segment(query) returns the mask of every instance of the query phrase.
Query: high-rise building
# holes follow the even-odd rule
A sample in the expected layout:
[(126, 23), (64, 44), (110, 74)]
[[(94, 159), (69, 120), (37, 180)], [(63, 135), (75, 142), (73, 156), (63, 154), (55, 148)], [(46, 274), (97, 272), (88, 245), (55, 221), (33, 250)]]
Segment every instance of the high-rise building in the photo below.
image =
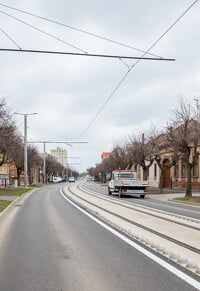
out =
[(66, 168), (67, 168), (67, 150), (65, 149), (63, 149), (59, 147), (56, 148), (58, 149), (55, 149), (51, 150), (51, 156), (52, 156), (61, 164)]

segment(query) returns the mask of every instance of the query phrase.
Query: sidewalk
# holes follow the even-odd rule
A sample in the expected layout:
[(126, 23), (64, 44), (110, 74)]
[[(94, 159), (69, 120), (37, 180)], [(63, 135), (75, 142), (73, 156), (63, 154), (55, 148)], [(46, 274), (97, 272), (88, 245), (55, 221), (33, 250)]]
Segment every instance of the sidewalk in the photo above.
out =
[[(148, 192), (146, 196), (147, 197), (158, 200), (165, 201), (172, 200), (175, 198), (181, 198), (185, 197), (185, 189), (179, 189), (163, 188), (163, 193), (160, 193), (158, 188), (156, 187), (148, 187)], [(200, 197), (200, 190), (193, 190), (192, 195), (192, 197)], [(100, 187), (104, 187), (107, 188), (107, 184), (104, 184), (94, 183)], [(188, 205), (193, 205), (200, 206), (200, 204), (193, 204), (189, 202), (188, 201)], [(187, 203), (186, 201), (185, 203)]]
[(0, 200), (3, 200), (12, 201), (14, 200), (18, 197), (20, 196), (0, 196)]
[[(174, 199), (175, 198), (184, 198), (186, 193), (186, 190), (184, 189), (179, 189), (163, 188), (163, 193), (160, 193), (160, 192), (159, 188), (155, 187), (148, 187), (147, 189), (147, 193), (146, 197), (158, 200), (165, 201), (169, 201)], [(199, 197), (200, 197), (200, 190), (192, 190), (192, 197), (190, 198)], [(195, 204), (195, 201), (193, 201), (194, 203), (192, 204), (192, 201), (185, 201), (186, 204), (200, 206), (200, 204), (198, 205), (199, 201)], [(178, 200), (177, 202), (179, 202)]]
[[(185, 190), (179, 190), (169, 189), (165, 189), (164, 188), (163, 193), (159, 193), (157, 189), (155, 189), (155, 192), (157, 193), (152, 193), (154, 192), (154, 188), (153, 190), (152, 188), (147, 196), (148, 197), (159, 200), (164, 201), (173, 200), (175, 198), (184, 198), (185, 196)], [(200, 197), (200, 191), (196, 191), (196, 190), (192, 192), (192, 197)]]

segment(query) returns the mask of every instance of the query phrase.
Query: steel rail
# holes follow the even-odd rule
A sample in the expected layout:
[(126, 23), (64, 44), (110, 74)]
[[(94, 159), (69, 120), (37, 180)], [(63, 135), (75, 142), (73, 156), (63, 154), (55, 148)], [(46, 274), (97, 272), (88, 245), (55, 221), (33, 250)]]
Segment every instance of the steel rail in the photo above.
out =
[[(196, 230), (200, 231), (200, 227), (194, 226), (189, 225), (182, 222), (175, 221), (172, 219), (171, 219), (154, 214), (150, 213), (146, 211), (134, 208), (134, 206), (132, 207), (128, 206), (129, 203), (125, 201), (126, 205), (127, 204), (126, 208), (132, 210), (136, 211), (140, 213), (146, 214), (150, 216), (154, 217), (167, 221), (172, 222), (176, 224)], [(97, 197), (99, 199), (110, 201), (107, 197), (102, 197), (105, 195), (98, 196), (100, 195), (89, 192), (85, 189), (84, 189), (79, 186), (78, 187), (79, 189), (89, 195)], [(174, 217), (174, 216), (180, 219), (184, 219), (179, 215), (171, 214), (168, 212), (163, 211), (155, 209), (151, 209), (151, 211), (155, 211), (155, 212), (167, 215)], [(112, 204), (118, 204), (116, 205), (124, 206), (124, 203), (120, 203), (120, 201), (119, 200), (115, 200), (111, 198), (109, 198), (113, 200)], [(195, 220), (191, 219), (188, 218), (188, 221), (195, 222), (196, 222)], [(145, 209), (145, 207), (138, 205), (137, 206), (138, 208), (142, 208)], [(200, 221), (198, 222), (199, 224), (200, 222)], [(89, 191), (91, 191), (90, 189)]]
[[(165, 239), (183, 247), (192, 251), (196, 253), (200, 254), (200, 249), (194, 247), (181, 241), (175, 239), (167, 235), (161, 233), (157, 231), (143, 225), (118, 214), (115, 213), (107, 209), (89, 201), (78, 195), (74, 193), (71, 189), (71, 187), (68, 187), (69, 192), (75, 196), (76, 197), (90, 204), (91, 205), (96, 207), (108, 213), (125, 221), (134, 225), (147, 231)], [(70, 197), (64, 192), (67, 197), (74, 202), (73, 198)], [(91, 195), (92, 194), (88, 193), (79, 188), (82, 191), (86, 193)], [(116, 204), (115, 202), (111, 201), (110, 201), (111, 203)], [(80, 207), (84, 208), (84, 206), (82, 204)], [(184, 225), (183, 223), (183, 226), (189, 227), (188, 225)], [(101, 199), (105, 200), (107, 199), (103, 199), (101, 196)], [(89, 212), (89, 210), (87, 207), (87, 211)], [(76, 203), (78, 204), (77, 201)], [(181, 223), (180, 225), (182, 225)]]

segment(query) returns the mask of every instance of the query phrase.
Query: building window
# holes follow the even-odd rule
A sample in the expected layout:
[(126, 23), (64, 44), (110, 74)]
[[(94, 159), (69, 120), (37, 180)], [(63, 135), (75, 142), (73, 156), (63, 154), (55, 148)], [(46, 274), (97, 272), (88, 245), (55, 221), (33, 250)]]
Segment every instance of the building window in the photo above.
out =
[(155, 162), (154, 167), (154, 179), (156, 179), (157, 175), (157, 164)]
[(174, 166), (174, 177), (177, 178), (179, 177), (179, 165), (178, 160)]
[(193, 175), (194, 177), (198, 177), (199, 175), (199, 169), (198, 168), (199, 164), (199, 160), (197, 158), (197, 162), (193, 168)]
[(181, 172), (182, 176), (182, 177), (186, 177), (187, 167), (186, 163), (183, 161), (182, 162), (182, 166), (181, 170), (182, 174)]

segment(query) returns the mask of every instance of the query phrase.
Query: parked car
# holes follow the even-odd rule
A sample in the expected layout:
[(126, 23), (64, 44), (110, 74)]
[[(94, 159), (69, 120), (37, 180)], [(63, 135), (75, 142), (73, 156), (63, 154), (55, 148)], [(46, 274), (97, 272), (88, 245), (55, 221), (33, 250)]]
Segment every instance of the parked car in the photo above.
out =
[(53, 177), (53, 181), (54, 183), (58, 183), (62, 181), (62, 178), (60, 177)]

